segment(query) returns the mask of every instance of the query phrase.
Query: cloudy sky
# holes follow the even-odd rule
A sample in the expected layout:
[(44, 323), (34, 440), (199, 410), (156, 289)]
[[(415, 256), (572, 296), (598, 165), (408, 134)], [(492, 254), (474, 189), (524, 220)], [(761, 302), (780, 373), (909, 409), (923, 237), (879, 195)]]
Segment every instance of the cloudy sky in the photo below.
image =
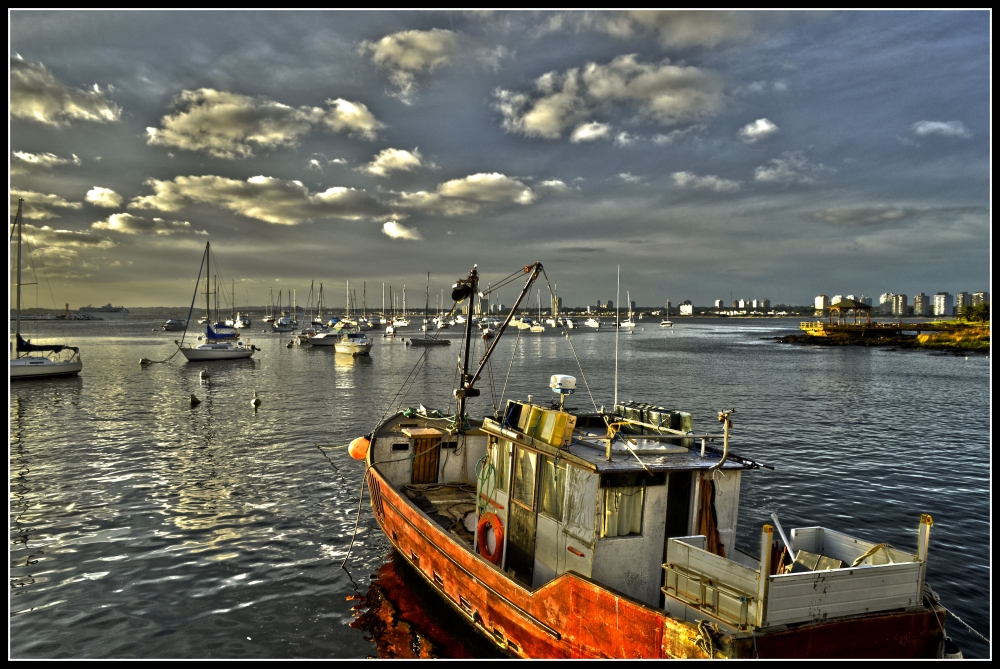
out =
[(294, 12), (10, 11), (10, 214), (21, 197), (40, 288), (25, 294), (29, 306), (118, 304), (144, 306), (188, 304), (205, 242), (211, 240), (226, 282), (236, 282), (237, 303), (265, 304), (270, 291), (297, 289), (300, 305), (312, 281), (323, 282), (327, 301), (339, 303), (347, 280), (379, 307), (383, 284), (408, 287), (408, 306), (421, 306), (427, 271), (435, 294), (477, 264), (487, 282), (539, 259), (568, 306), (615, 298), (617, 266), (621, 265), (621, 290), (642, 305), (767, 297), (774, 303), (809, 304), (814, 295), (989, 291), (990, 14), (984, 11), (886, 12)]

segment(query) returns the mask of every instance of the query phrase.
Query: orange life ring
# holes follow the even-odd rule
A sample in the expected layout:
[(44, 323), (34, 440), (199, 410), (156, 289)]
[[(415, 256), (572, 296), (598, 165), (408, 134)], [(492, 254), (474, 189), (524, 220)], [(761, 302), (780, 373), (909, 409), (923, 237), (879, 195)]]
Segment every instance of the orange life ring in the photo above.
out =
[[(497, 515), (491, 512), (487, 512), (482, 515), (478, 523), (477, 530), (477, 541), (478, 551), (480, 555), (492, 563), (498, 566), (501, 562), (503, 549), (503, 526)], [(495, 549), (490, 553), (486, 539), (486, 531), (487, 527), (492, 527), (495, 539)]]

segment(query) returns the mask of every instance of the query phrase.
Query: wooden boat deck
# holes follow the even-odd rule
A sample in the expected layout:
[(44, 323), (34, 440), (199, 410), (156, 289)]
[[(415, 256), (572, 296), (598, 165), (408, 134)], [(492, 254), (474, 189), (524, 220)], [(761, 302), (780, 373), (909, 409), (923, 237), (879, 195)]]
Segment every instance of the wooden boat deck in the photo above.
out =
[[(476, 511), (476, 486), (472, 484), (458, 483), (434, 483), (432, 484), (408, 484), (400, 486), (401, 492), (438, 524), (472, 550), (474, 542)], [(470, 530), (463, 521), (468, 514), (472, 514), (472, 529)]]

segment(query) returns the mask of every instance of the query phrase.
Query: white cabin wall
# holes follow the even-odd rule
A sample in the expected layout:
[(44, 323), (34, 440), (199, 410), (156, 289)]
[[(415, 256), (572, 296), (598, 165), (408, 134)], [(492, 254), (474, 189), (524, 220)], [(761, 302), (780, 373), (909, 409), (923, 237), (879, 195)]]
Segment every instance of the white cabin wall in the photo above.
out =
[(595, 545), (591, 576), (595, 580), (632, 597), (653, 606), (658, 606), (663, 578), (663, 554), (667, 500), (667, 485), (646, 487), (643, 513), (642, 534), (602, 539), (598, 539)]
[(713, 475), (715, 486), (715, 502), (717, 521), (717, 525), (726, 556), (733, 556), (735, 549), (736, 533), (738, 517), (741, 473), (738, 469), (724, 472), (718, 472)]
[(463, 441), (462, 435), (444, 436), (441, 442), (457, 441), (459, 446), (455, 449), (441, 449), (439, 463), (439, 482), (453, 482), (476, 483), (475, 464), (486, 454), (487, 436), (467, 436)]
[[(372, 462), (377, 465), (380, 471), (392, 485), (397, 486), (411, 482), (412, 476), (412, 460), (413, 456), (411, 440), (404, 435), (393, 435), (388, 437), (380, 437), (376, 439), (372, 452)], [(395, 443), (406, 443), (410, 445), (407, 451), (393, 451), (391, 445)]]

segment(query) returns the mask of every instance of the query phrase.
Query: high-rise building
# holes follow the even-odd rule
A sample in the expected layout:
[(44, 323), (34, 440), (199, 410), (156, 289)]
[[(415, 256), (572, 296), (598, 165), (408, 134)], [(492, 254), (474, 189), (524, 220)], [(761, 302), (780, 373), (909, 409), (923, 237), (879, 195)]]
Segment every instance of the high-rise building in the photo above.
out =
[(856, 301), (856, 296), (852, 294), (849, 294), (845, 296), (844, 299), (854, 301)]
[(913, 316), (926, 316), (930, 315), (930, 304), (927, 296), (922, 292), (914, 296), (913, 303)]
[(886, 315), (893, 313), (892, 303), (893, 301), (893, 293), (884, 293), (880, 296), (879, 313)]
[(722, 309), (724, 303), (722, 299), (716, 299), (714, 303), (714, 307), (717, 309)]
[(868, 306), (872, 306), (873, 302), (872, 298), (865, 295), (861, 295), (857, 298), (859, 302)]
[(933, 314), (936, 316), (954, 316), (954, 300), (952, 295), (946, 292), (939, 292), (934, 295)]
[(764, 298), (764, 299), (760, 301), (760, 308), (761, 308), (765, 310), (770, 309), (771, 303), (770, 305), (770, 300), (766, 298)]
[(745, 299), (739, 299), (737, 302), (737, 308), (740, 309), (744, 309), (748, 308), (748, 301)]
[(955, 295), (955, 308), (957, 314), (962, 307), (973, 305), (972, 304), (972, 294), (963, 291)]
[(679, 306), (679, 311), (680, 315), (685, 316), (693, 316), (693, 306), (690, 300), (684, 300)]
[(834, 295), (830, 300), (830, 305), (834, 305), (840, 302), (844, 299), (843, 295)]
[(972, 294), (972, 304), (975, 306), (981, 304), (990, 302), (990, 296), (989, 292), (977, 292)]
[(828, 308), (830, 303), (828, 296), (824, 295), (817, 295), (814, 301), (814, 306), (816, 310), (824, 311)]
[(893, 294), (892, 299), (892, 309), (891, 313), (896, 316), (908, 316), (908, 297), (904, 294)]

